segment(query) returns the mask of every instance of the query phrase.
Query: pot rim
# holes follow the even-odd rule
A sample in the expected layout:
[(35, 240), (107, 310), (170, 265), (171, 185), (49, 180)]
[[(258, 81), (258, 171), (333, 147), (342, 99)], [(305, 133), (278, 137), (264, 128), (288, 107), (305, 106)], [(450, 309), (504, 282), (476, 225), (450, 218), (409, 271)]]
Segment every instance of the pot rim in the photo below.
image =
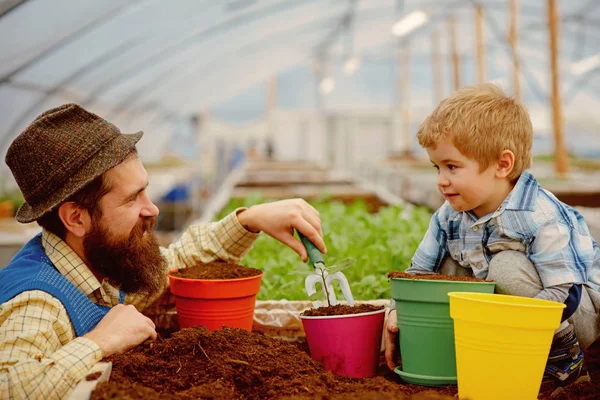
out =
[(168, 274), (169, 279), (184, 281), (195, 282), (239, 282), (257, 279), (262, 277), (264, 274), (264, 270), (261, 271), (261, 274), (248, 277), (241, 278), (219, 279), (205, 279), (185, 278), (173, 276), (172, 273), (178, 272), (180, 269), (174, 269), (176, 270), (169, 271)]
[(465, 281), (453, 280), (431, 279), (425, 279), (403, 278), (389, 278), (392, 280), (407, 281), (416, 282), (414, 281), (421, 282), (439, 282), (448, 283), (471, 284), (496, 284), (496, 282), (494, 281), (487, 281), (483, 282), (475, 281)]
[(368, 316), (386, 312), (387, 308), (387, 307), (382, 308), (384, 309), (374, 311), (355, 314), (338, 315), (326, 316), (304, 316), (301, 314), (299, 315), (300, 319), (314, 320), (325, 319), (335, 319), (346, 318), (357, 317)]

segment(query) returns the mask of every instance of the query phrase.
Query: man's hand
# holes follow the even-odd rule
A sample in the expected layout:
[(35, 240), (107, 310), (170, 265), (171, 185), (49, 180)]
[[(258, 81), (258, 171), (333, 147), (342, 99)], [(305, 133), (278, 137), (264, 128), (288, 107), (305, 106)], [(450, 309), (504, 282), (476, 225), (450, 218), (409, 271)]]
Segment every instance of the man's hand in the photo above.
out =
[(396, 366), (396, 364), (398, 357), (398, 333), (397, 318), (396, 309), (390, 311), (388, 315), (386, 323), (384, 332), (385, 352), (386, 363), (389, 369), (393, 371)]
[(101, 349), (103, 357), (107, 357), (113, 354), (122, 352), (136, 346), (149, 338), (156, 339), (157, 335), (154, 323), (148, 318), (142, 314), (132, 305), (126, 305), (119, 304), (111, 309), (95, 328), (83, 336), (96, 342)]
[(251, 231), (262, 231), (287, 245), (299, 254), (303, 261), (307, 261), (307, 254), (305, 249), (301, 242), (294, 237), (294, 229), (299, 231), (312, 241), (321, 252), (326, 253), (326, 248), (322, 236), (319, 214), (317, 210), (302, 199), (291, 199), (256, 205), (249, 208), (238, 214), (238, 219), (241, 224)]

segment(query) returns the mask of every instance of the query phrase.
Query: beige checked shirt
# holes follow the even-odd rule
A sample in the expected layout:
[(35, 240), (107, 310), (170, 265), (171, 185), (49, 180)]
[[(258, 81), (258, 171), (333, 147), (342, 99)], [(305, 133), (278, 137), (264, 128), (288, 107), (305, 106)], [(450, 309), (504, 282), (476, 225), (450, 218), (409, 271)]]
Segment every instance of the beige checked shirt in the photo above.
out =
[[(66, 310), (59, 300), (43, 291), (34, 290), (23, 292), (0, 306), (0, 399), (56, 399), (65, 398), (93, 365), (102, 359), (101, 351), (95, 342), (83, 337), (77, 337)], [(240, 209), (217, 222), (188, 228), (179, 240), (168, 247), (161, 249), (168, 263), (169, 270), (220, 259), (237, 263), (249, 250), (258, 236), (241, 226), (236, 216)], [(71, 248), (58, 237), (43, 230), (42, 239), (44, 250), (59, 272), (95, 303), (112, 307), (119, 303), (119, 291), (105, 280), (101, 283)], [(168, 288), (169, 282), (165, 272), (165, 290), (155, 296), (127, 295), (124, 304), (133, 304), (140, 311), (154, 320), (158, 328), (169, 329), (177, 326), (174, 302)]]

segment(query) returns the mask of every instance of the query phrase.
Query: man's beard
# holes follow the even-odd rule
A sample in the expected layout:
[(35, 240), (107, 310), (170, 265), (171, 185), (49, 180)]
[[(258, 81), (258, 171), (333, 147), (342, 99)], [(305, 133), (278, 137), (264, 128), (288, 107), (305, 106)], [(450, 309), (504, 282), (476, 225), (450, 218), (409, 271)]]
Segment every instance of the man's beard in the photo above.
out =
[(100, 218), (94, 221), (92, 229), (84, 238), (83, 243), (85, 257), (93, 269), (108, 278), (109, 282), (118, 287), (126, 293), (144, 293), (150, 295), (154, 294), (167, 286), (166, 267), (166, 262), (160, 252), (158, 241), (151, 229), (156, 225), (156, 217), (145, 218), (134, 226), (128, 238), (114, 238), (104, 226)]

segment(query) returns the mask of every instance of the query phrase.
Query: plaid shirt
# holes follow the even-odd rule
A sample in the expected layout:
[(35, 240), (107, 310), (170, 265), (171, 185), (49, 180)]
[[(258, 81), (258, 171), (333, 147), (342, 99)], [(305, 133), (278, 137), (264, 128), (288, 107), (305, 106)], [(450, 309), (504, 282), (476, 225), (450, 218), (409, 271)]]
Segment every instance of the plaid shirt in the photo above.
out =
[(496, 253), (506, 250), (514, 250), (524, 252), (534, 265), (545, 288), (581, 283), (595, 290), (600, 289), (600, 251), (583, 218), (576, 210), (561, 202), (551, 193), (541, 187), (531, 173), (526, 171), (520, 177), (515, 186), (497, 210), (479, 219), (471, 212), (455, 212), (447, 201), (433, 215), (427, 233), (417, 249), (408, 272), (437, 272), (443, 259), (448, 255), (464, 267), (471, 268), (475, 277), (486, 279), (490, 261)]
[[(45, 292), (36, 290), (23, 292), (0, 306), (0, 399), (46, 399), (66, 397), (94, 364), (102, 358), (102, 353), (96, 343), (84, 337), (77, 337), (66, 310), (60, 301)], [(241, 226), (236, 216), (240, 209), (218, 222), (188, 228), (177, 242), (161, 250), (167, 261), (169, 270), (219, 259), (238, 263), (251, 247), (258, 236)], [(119, 291), (105, 280), (100, 283), (82, 260), (63, 240), (51, 233), (43, 230), (42, 241), (45, 252), (60, 273), (96, 304), (113, 306), (119, 303)], [(154, 320), (158, 328), (173, 328), (177, 326), (174, 302), (169, 290), (169, 282), (165, 272), (165, 285), (163, 291), (151, 297), (144, 295), (126, 295), (125, 304), (133, 304), (140, 311)]]

